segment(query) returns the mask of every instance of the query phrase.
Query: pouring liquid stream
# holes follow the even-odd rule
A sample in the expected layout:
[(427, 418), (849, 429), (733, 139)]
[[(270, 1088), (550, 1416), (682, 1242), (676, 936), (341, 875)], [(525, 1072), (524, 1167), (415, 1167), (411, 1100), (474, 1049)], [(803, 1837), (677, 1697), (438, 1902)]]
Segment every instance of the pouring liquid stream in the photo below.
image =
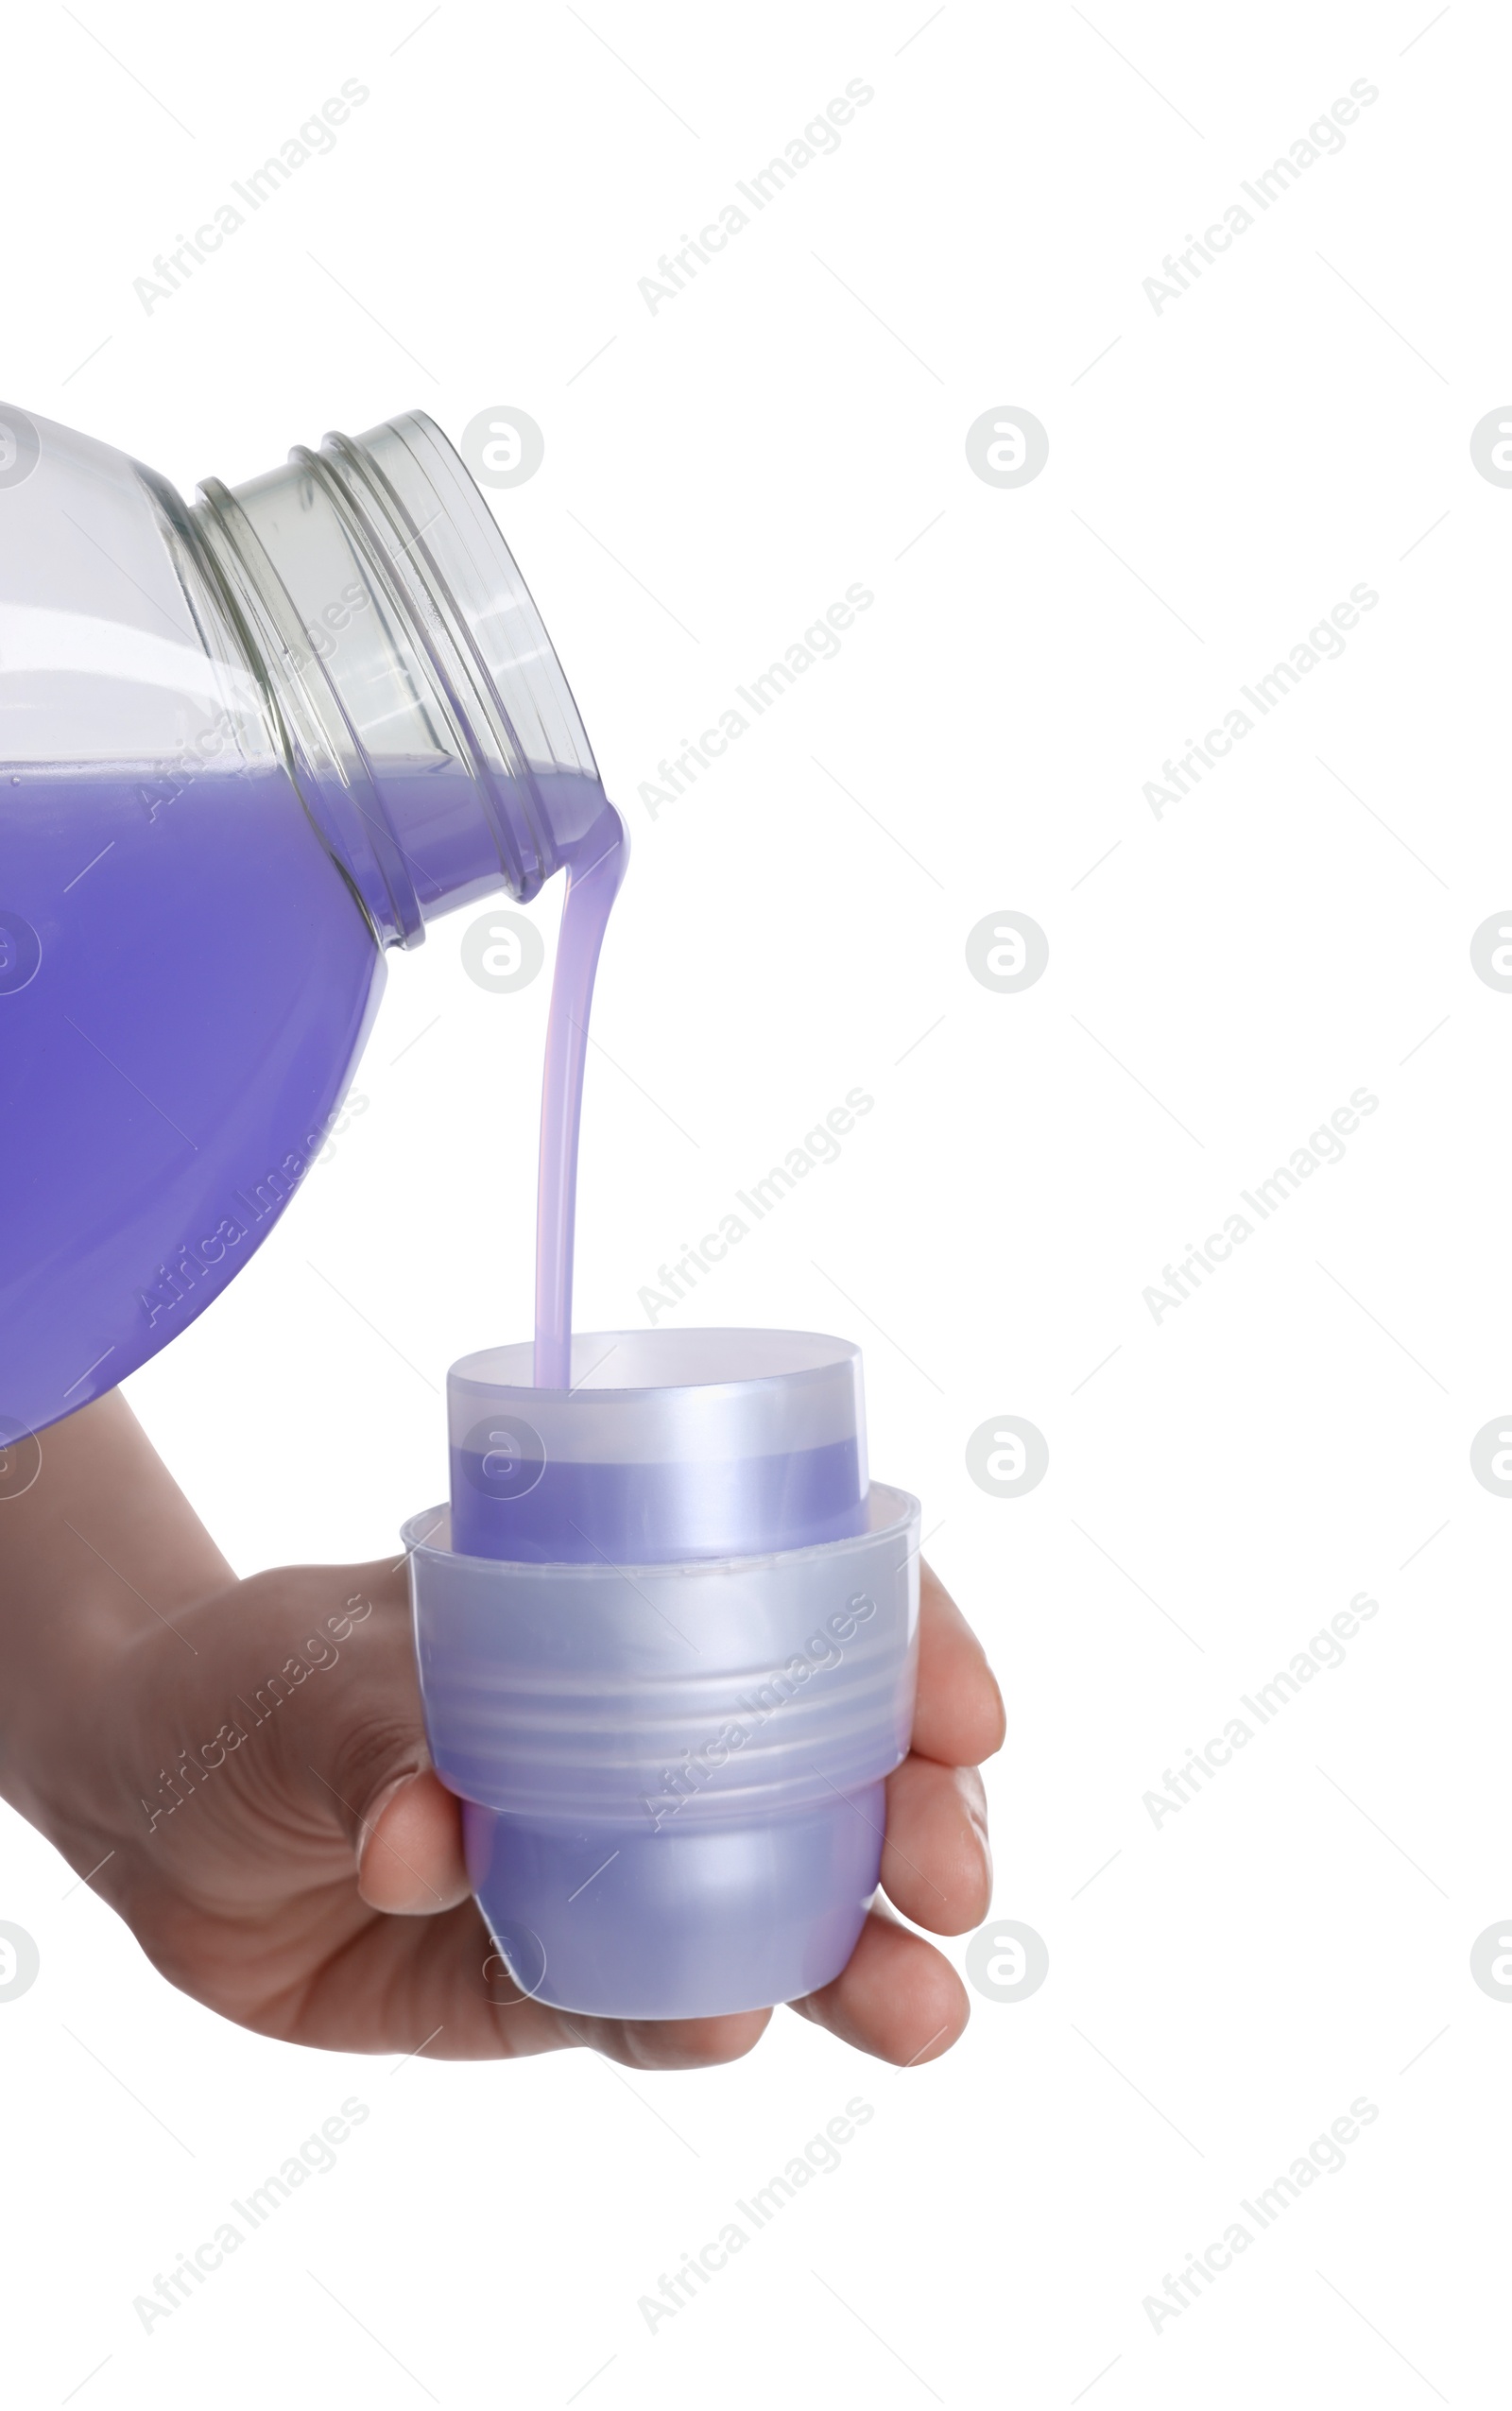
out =
[(576, 844), (566, 865), (566, 882), (549, 1010), (543, 1071), (538, 1201), (533, 1381), (538, 1388), (567, 1389), (571, 1385), (572, 1299), (576, 1175), (583, 1081), (592, 998), (602, 942), (627, 860), (627, 832), (614, 805), (609, 804)]

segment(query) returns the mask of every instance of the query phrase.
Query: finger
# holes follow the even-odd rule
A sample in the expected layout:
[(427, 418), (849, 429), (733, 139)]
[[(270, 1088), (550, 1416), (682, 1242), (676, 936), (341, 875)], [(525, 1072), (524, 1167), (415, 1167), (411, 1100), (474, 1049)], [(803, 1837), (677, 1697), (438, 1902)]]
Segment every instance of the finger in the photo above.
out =
[(936, 1933), (954, 1935), (972, 1930), (985, 1918), (990, 1905), (992, 1878), (984, 1791), (977, 1769), (948, 1767), (912, 1755), (887, 1779), (886, 1835), (880, 1870), (883, 1888), (905, 1917)]
[(747, 2055), (759, 2041), (771, 2018), (770, 2007), (704, 2019), (655, 2022), (580, 2017), (561, 2011), (555, 2012), (563, 2041), (593, 2049), (621, 2064), (649, 2072), (687, 2071), (725, 2064)]
[(368, 1814), (366, 1836), (358, 1851), (358, 1891), (366, 1904), (392, 1915), (433, 1915), (465, 1899), (471, 1887), (464, 1857), (459, 1803), (430, 1768), (398, 1778)]
[[(420, 1907), (421, 1892), (433, 1910), (446, 1904), (447, 1881), (438, 1884), (430, 1861), (450, 1880), (454, 1821), (435, 1779), (411, 1793), (429, 1760), (403, 1562), (382, 1560), (370, 1565), (280, 1568), (242, 1587), (241, 1599), (255, 1638), (248, 1644), (257, 1667), (272, 1669), (259, 1688), (252, 1671), (241, 1686), (252, 1747), (246, 1754), (246, 1771), (265, 1773), (277, 1798), (268, 1799), (277, 1838), (286, 1812), (342, 1834), (359, 1866), (369, 1855), (380, 1820), (388, 1827), (372, 1869), (386, 1907)], [(410, 1861), (413, 1903), (402, 1892), (403, 1861)], [(410, 1841), (428, 1862), (417, 1869)]]
[[(753, 2048), (769, 2021), (771, 2010), (658, 2024), (579, 2016), (528, 1997), (515, 1985), (474, 1902), (468, 1900), (435, 1917), (366, 1915), (344, 1944), (292, 1988), (273, 1990), (252, 2009), (238, 2012), (255, 2029), (317, 2047), (453, 2060), (521, 2058), (567, 2048), (592, 2049), (628, 2067), (644, 2071), (692, 2070), (729, 2062)], [(326, 1922), (335, 1924), (340, 1906), (333, 1901)]]
[(948, 1765), (975, 1765), (1001, 1748), (1006, 1729), (1002, 1696), (979, 1641), (934, 1573), (923, 1564), (921, 1580), (919, 1675), (912, 1744), (915, 1750)]
[(924, 2065), (950, 2048), (969, 2023), (970, 2007), (965, 1989), (951, 1963), (919, 1937), (873, 1909), (868, 1916), (853, 1955), (839, 1978), (792, 2006), (801, 2015), (853, 2047), (899, 2066)]

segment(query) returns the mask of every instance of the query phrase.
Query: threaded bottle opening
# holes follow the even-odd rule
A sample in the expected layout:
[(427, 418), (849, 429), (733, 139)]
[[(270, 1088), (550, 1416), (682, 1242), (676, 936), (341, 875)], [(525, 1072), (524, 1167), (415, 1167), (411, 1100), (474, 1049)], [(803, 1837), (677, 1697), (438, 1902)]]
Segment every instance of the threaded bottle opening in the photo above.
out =
[(384, 944), (418, 944), (429, 919), (503, 887), (522, 901), (533, 896), (605, 803), (583, 723), (528, 591), (483, 498), (439, 431), (418, 412), (389, 422), (356, 439), (332, 433), (317, 453), (296, 447), (287, 465), (232, 490), (207, 479), (193, 513), (261, 670), (289, 767), (308, 810)]

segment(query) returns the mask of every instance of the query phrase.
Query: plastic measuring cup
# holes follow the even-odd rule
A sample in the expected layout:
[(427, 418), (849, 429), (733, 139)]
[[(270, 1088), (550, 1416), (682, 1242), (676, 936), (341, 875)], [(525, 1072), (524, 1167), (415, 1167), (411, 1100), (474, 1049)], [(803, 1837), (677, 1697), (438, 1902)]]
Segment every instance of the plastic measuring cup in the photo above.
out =
[(576, 1335), (571, 1390), (530, 1389), (528, 1345), (465, 1358), (449, 1376), (454, 1502), (405, 1525), (426, 1724), (438, 1773), (462, 1798), (469, 1872), (502, 1956), (523, 1992), (582, 2014), (689, 2019), (797, 1999), (833, 1978), (850, 1955), (878, 1878), (885, 1820), (884, 1780), (907, 1751), (917, 1669), (919, 1503), (868, 1479), (859, 1352), (849, 1342), (790, 1332), (650, 1332)]

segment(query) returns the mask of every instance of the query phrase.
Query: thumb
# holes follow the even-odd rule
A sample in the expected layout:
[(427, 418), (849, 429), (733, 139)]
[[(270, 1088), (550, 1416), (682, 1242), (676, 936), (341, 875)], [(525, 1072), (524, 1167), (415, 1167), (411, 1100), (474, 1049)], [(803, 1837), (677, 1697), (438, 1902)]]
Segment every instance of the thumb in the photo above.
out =
[(280, 1616), (308, 1621), (339, 1592), (356, 1632), (343, 1681), (303, 1685), (305, 1714), (283, 1726), (281, 1738), (288, 1781), (308, 1798), (314, 1790), (327, 1818), (340, 1826), (353, 1853), (359, 1896), (369, 1908), (396, 1915), (436, 1915), (466, 1899), (471, 1889), (464, 1863), (459, 1802), (442, 1784), (429, 1763), (404, 1564), (387, 1559), (366, 1565), (291, 1569), (260, 1579), (276, 1596)]
[(459, 1805), (429, 1765), (393, 1778), (369, 1809), (357, 1852), (359, 1896), (369, 1907), (391, 1914), (426, 1916), (453, 1906), (468, 1896), (471, 1888), (464, 1861)]

